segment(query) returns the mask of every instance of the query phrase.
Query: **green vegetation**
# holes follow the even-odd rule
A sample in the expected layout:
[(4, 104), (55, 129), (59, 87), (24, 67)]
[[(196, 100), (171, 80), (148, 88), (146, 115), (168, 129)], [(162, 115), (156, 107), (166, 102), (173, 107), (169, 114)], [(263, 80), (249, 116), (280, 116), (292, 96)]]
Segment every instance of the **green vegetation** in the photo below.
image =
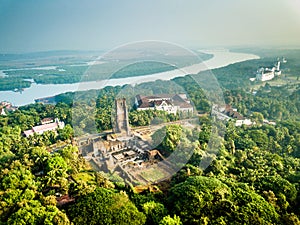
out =
[[(182, 127), (179, 125), (169, 125), (165, 127), (156, 131), (152, 136), (152, 140), (156, 141), (154, 142), (158, 141), (158, 143), (155, 143), (154, 146), (157, 146), (158, 149), (162, 151), (166, 152), (169, 154), (175, 151), (178, 146), (180, 141), (182, 141), (183, 135), (186, 134), (182, 131)], [(162, 139), (161, 141), (161, 137), (164, 137), (163, 141)]]
[(232, 184), (232, 187), (215, 178), (211, 178), (200, 176), (194, 176), (181, 183), (177, 184), (171, 188), (168, 199), (168, 203), (172, 211), (178, 215), (182, 219), (183, 223), (190, 224), (199, 224), (203, 223), (212, 224), (239, 224), (243, 223), (248, 224), (260, 224), (277, 223), (279, 215), (276, 212), (274, 207), (260, 196), (253, 191), (251, 191), (247, 185), (240, 187), (236, 184)]
[[(229, 77), (230, 71), (222, 70), (229, 80), (219, 80), (223, 86), (225, 102), (238, 109), (240, 113), (256, 122), (253, 126), (236, 127), (233, 120), (226, 123), (211, 120), (209, 116), (199, 116), (200, 130), (187, 130), (179, 125), (169, 125), (153, 134), (154, 141), (164, 137), (157, 147), (165, 156), (183, 149), (187, 146), (193, 148), (193, 153), (186, 165), (168, 180), (146, 187), (141, 191), (118, 179), (118, 183), (111, 180), (116, 175), (93, 171), (79, 154), (76, 146), (72, 145), (74, 133), (94, 132), (90, 125), (94, 122), (99, 132), (111, 128), (111, 117), (114, 99), (123, 94), (125, 98), (129, 92), (121, 92), (131, 87), (108, 87), (102, 90), (77, 93), (68, 93), (55, 97), (59, 104), (53, 105), (34, 104), (22, 107), (6, 116), (0, 116), (0, 224), (152, 224), (168, 225), (191, 224), (300, 224), (300, 123), (299, 118), (300, 106), (299, 101), (300, 85), (296, 83), (288, 83), (278, 87), (268, 83), (258, 84), (256, 94), (252, 93), (251, 87), (241, 79), (235, 84), (235, 79), (243, 73)], [(137, 85), (134, 90), (143, 94), (172, 92), (179, 93), (183, 90), (175, 88), (174, 82), (184, 89), (199, 112), (209, 115), (211, 102), (206, 98), (204, 93), (190, 77), (175, 79), (169, 82), (163, 81)], [(135, 126), (149, 125), (153, 120), (163, 122), (177, 120), (181, 115), (173, 116), (157, 111), (148, 111), (138, 112), (133, 109), (129, 112), (130, 125)], [(59, 118), (67, 124), (63, 130), (36, 135), (26, 138), (21, 135), (23, 131), (37, 124), (45, 117)], [(209, 140), (216, 135), (211, 122), (216, 123), (226, 131), (220, 139), (217, 156), (208, 150)], [(229, 65), (226, 70), (237, 71), (253, 71), (240, 65)], [(199, 165), (204, 156), (214, 159), (205, 170)], [(161, 173), (152, 169), (145, 175), (154, 178)], [(133, 106), (133, 100), (128, 96), (128, 106)], [(265, 124), (264, 119), (276, 122), (276, 124)], [(71, 102), (76, 96), (76, 104)], [(74, 123), (80, 125), (73, 128)]]
[[(74, 83), (82, 81), (91, 81), (107, 79), (112, 78), (121, 78), (135, 76), (140, 76), (155, 73), (162, 72), (175, 69), (176, 67), (168, 65), (162, 63), (148, 62), (142, 62), (126, 66), (126, 63), (121, 64), (113, 62), (108, 62), (103, 64), (98, 65), (94, 65), (90, 67), (86, 65), (78, 66), (61, 66), (56, 69), (44, 70), (27, 69), (21, 70), (9, 70), (4, 72), (10, 77), (17, 79), (33, 79), (36, 83), (43, 84), (55, 84)], [(121, 67), (121, 70), (115, 71), (117, 69)], [(123, 68), (122, 69), (122, 65), (127, 67)]]
[(145, 170), (144, 169), (142, 173), (141, 171), (141, 176), (145, 179), (149, 181), (154, 182), (157, 180), (163, 179), (166, 175), (167, 174), (165, 174), (157, 168), (155, 166), (154, 168), (150, 168)]
[(101, 224), (105, 225), (110, 224), (129, 224), (133, 225), (138, 224), (143, 224), (145, 221), (145, 215), (141, 212), (139, 212), (135, 205), (132, 203), (125, 192), (118, 193), (112, 190), (101, 188), (97, 188), (96, 190), (88, 194), (77, 199), (77, 203), (70, 205), (67, 209), (67, 213), (75, 224)]
[[(122, 78), (136, 76), (141, 76), (173, 70), (182, 67), (197, 63), (202, 60), (207, 60), (213, 56), (209, 54), (199, 53), (200, 60), (195, 61), (195, 57), (188, 56), (170, 56), (166, 57), (162, 56), (157, 56), (157, 61), (149, 61), (146, 57), (137, 59), (117, 61), (119, 60), (103, 60), (103, 63), (90, 66), (85, 63), (92, 59), (84, 57), (84, 60), (77, 56), (78, 58), (74, 56), (64, 58), (60, 56), (57, 61), (51, 58), (50, 56), (48, 64), (43, 64), (40, 69), (34, 69), (34, 66), (29, 67), (26, 63), (23, 67), (19, 68), (14, 65), (10, 68), (5, 64), (1, 67), (1, 57), (0, 60), (0, 68), (2, 68), (7, 77), (0, 77), (0, 91), (7, 90), (21, 89), (30, 87), (32, 83), (23, 79), (31, 79), (38, 84), (67, 84), (88, 81), (104, 80), (114, 78)], [(7, 58), (15, 58), (20, 60), (23, 56), (26, 60), (26, 56), (12, 55), (8, 55)], [(171, 60), (170, 57), (175, 65), (169, 65), (167, 62)], [(52, 68), (47, 68), (43, 69), (43, 67), (51, 66), (56, 65)], [(8, 62), (4, 59), (2, 59), (6, 63)], [(16, 65), (20, 66), (20, 62)]]
[(22, 88), (29, 88), (31, 84), (32, 83), (28, 81), (24, 81), (23, 79), (14, 78), (4, 77), (5, 78), (0, 78), (0, 91), (15, 90), (16, 88), (19, 92)]

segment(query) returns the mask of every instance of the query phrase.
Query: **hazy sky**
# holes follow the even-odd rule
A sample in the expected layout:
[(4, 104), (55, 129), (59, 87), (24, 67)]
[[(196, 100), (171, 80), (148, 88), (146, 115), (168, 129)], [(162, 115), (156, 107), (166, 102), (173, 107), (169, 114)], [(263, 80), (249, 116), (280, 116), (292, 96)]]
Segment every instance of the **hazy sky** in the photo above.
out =
[(73, 50), (107, 50), (128, 42), (146, 40), (160, 40), (174, 42), (187, 47), (216, 45), (220, 46), (233, 45), (300, 45), (300, 0), (147, 0), (34, 0), (0, 0), (0, 52), (24, 52), (68, 49)]

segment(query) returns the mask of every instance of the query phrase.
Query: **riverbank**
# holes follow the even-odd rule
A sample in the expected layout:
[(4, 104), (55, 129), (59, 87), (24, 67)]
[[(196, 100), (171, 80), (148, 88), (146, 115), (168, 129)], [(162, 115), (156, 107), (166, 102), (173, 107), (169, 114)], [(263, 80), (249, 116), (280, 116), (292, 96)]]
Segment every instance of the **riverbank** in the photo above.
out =
[(133, 85), (146, 82), (154, 81), (159, 79), (162, 80), (170, 80), (176, 77), (180, 77), (185, 76), (189, 74), (196, 74), (202, 71), (214, 69), (226, 66), (232, 64), (248, 60), (254, 59), (258, 59), (259, 56), (252, 54), (231, 52), (227, 50), (221, 49), (223, 50), (206, 50), (201, 52), (215, 55), (210, 59), (201, 63), (178, 69), (149, 75), (131, 77), (125, 78), (115, 79), (111, 79), (99, 81), (86, 82), (70, 84), (49, 84), (45, 85), (33, 83), (30, 88), (25, 89), (22, 93), (15, 92), (11, 91), (0, 91), (0, 101), (10, 101), (13, 105), (20, 106), (28, 104), (33, 103), (35, 99), (44, 98), (49, 96), (53, 96), (67, 92), (81, 91), (95, 89), (101, 89), (107, 86), (115, 86), (129, 84)]

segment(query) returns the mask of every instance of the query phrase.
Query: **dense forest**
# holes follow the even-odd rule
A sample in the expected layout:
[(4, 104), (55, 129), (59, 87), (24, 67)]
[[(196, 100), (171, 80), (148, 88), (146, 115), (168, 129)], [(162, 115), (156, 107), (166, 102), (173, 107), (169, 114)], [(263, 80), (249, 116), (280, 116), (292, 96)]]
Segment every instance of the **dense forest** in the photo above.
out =
[[(212, 71), (218, 78), (223, 74), (228, 79), (218, 79), (224, 94), (224, 101), (236, 108), (242, 115), (256, 122), (251, 126), (235, 126), (234, 119), (227, 122), (217, 121), (210, 115), (212, 103), (191, 76), (175, 79), (171, 81), (159, 81), (135, 86), (109, 87), (96, 91), (63, 94), (56, 97), (57, 105), (34, 104), (21, 107), (14, 112), (7, 112), (6, 116), (0, 116), (0, 224), (161, 224), (165, 225), (186, 224), (300, 224), (300, 126), (299, 115), (300, 109), (299, 98), (300, 84), (296, 82), (286, 82), (279, 86), (269, 82), (252, 84), (246, 79), (239, 76), (249, 76), (250, 71), (265, 62), (257, 61), (248, 61)], [(116, 175), (93, 170), (80, 155), (74, 141), (75, 136), (93, 132), (90, 124), (95, 123), (98, 132), (111, 129), (111, 116), (115, 99), (121, 96), (127, 98), (129, 109), (129, 118), (131, 127), (150, 125), (154, 119), (166, 122), (180, 119), (181, 115), (171, 115), (158, 111), (136, 111), (133, 106), (134, 99), (130, 98), (136, 94), (181, 93), (186, 92), (199, 114), (199, 123), (201, 129), (193, 143), (186, 143), (193, 146), (193, 153), (187, 164), (179, 171), (167, 180), (141, 187), (134, 187)], [(55, 132), (50, 131), (27, 138), (22, 135), (23, 131), (39, 124), (41, 119), (50, 117), (58, 118), (66, 123), (66, 127)], [(162, 152), (177, 151), (172, 146), (177, 146), (183, 127), (172, 124), (165, 128), (165, 138), (158, 148)], [(208, 151), (209, 140), (215, 135), (213, 123), (225, 129), (216, 155)], [(294, 67), (293, 77), (298, 77), (296, 64), (286, 64), (285, 76), (290, 77)], [(200, 165), (203, 158), (208, 155), (213, 158), (212, 162), (205, 170)], [(265, 119), (276, 122), (276, 124), (266, 124)], [(267, 62), (274, 62), (269, 58), (260, 60)], [(154, 132), (153, 137), (160, 134)], [(255, 84), (255, 94), (252, 90)]]

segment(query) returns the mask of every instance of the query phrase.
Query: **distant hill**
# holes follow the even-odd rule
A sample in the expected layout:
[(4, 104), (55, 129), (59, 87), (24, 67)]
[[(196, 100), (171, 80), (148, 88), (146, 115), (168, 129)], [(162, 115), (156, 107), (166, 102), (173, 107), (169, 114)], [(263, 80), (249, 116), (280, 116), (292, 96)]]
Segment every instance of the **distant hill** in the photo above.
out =
[(0, 53), (0, 61), (8, 61), (17, 60), (36, 59), (52, 57), (71, 56), (90, 55), (100, 55), (104, 53), (104, 51), (91, 51), (71, 50), (54, 50), (52, 51), (30, 52), (31, 53)]

